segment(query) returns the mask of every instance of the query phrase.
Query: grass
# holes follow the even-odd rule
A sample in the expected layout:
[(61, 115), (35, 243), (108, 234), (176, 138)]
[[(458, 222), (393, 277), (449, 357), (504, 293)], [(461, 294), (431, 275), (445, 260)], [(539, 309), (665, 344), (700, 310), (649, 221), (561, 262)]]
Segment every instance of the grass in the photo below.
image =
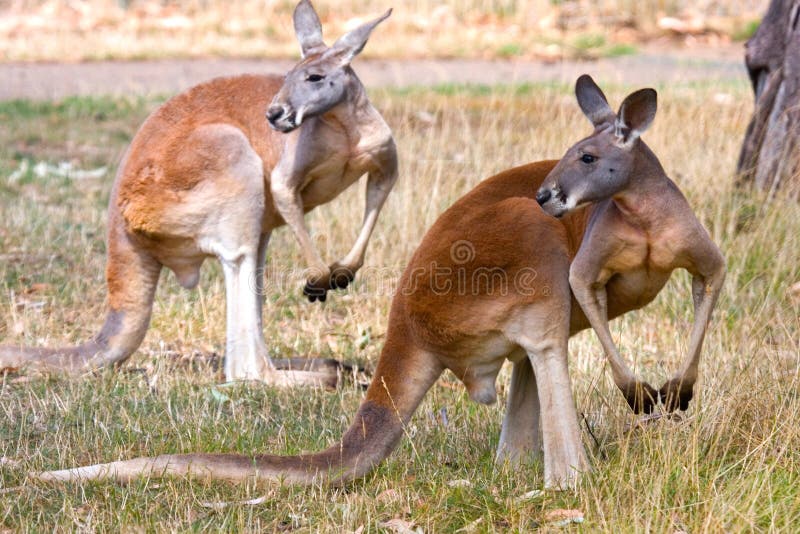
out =
[(733, 39), (739, 41), (745, 41), (751, 38), (756, 32), (760, 24), (760, 19), (756, 19), (752, 20), (746, 20), (739, 22), (733, 30), (732, 35)]
[[(575, 492), (525, 495), (543, 484), (541, 465), (495, 471), (492, 460), (502, 415), (507, 369), (499, 378), (501, 402), (491, 408), (471, 403), (453, 376), (445, 376), (430, 392), (408, 428), (410, 436), (375, 472), (343, 489), (262, 483), (237, 485), (175, 479), (118, 484), (50, 485), (25, 481), (26, 472), (165, 452), (220, 451), (291, 453), (322, 448), (339, 437), (364, 392), (350, 382), (337, 391), (279, 391), (256, 385), (222, 386), (218, 361), (224, 345), (224, 287), (217, 263), (207, 262), (197, 291), (182, 291), (169, 273), (162, 277), (150, 330), (140, 350), (121, 369), (73, 379), (8, 375), (0, 380), (0, 530), (197, 531), (383, 531), (382, 523), (399, 518), (430, 532), (558, 531), (547, 515), (557, 509), (581, 509), (585, 522), (568, 530), (685, 532), (790, 531), (800, 520), (796, 486), (800, 483), (799, 303), (787, 290), (800, 279), (800, 206), (780, 198), (767, 205), (758, 193), (738, 192), (731, 186), (738, 149), (752, 108), (749, 86), (688, 84), (659, 88), (660, 112), (646, 138), (727, 257), (729, 274), (706, 341), (696, 399), (680, 420), (663, 419), (629, 431), (634, 418), (613, 385), (594, 334), (588, 331), (572, 339), (570, 359), (576, 403), (583, 416), (583, 438), (594, 468)], [(71, 179), (32, 172), (10, 179), (23, 162), (71, 163), (77, 170), (115, 164), (138, 125), (162, 99), (77, 98), (54, 103), (0, 102), (0, 342), (55, 345), (87, 338), (99, 327), (102, 315), (105, 211), (113, 172), (101, 179)], [(372, 98), (395, 131), (401, 153), (401, 178), (380, 219), (364, 268), (399, 275), (423, 234), (439, 213), (483, 178), (513, 165), (558, 155), (590, 129), (566, 86), (534, 84), (521, 87), (447, 87), (375, 92)], [(323, 307), (302, 301), (300, 274), (265, 295), (266, 338), (275, 354), (335, 357), (373, 367), (382, 345), (390, 296), (387, 285), (365, 276), (351, 291), (333, 295)], [(688, 275), (678, 272), (654, 303), (613, 323), (612, 330), (624, 356), (650, 381), (661, 384), (685, 354), (691, 317)], [(307, 217), (326, 258), (332, 259), (348, 249), (360, 222), (363, 184)], [(303, 262), (291, 234), (285, 228), (273, 235), (268, 266), (272, 272), (289, 272)], [(631, 88), (610, 86), (609, 97), (616, 104)], [(260, 505), (240, 503), (261, 496)]]
[[(357, 24), (394, 6), (393, 17), (382, 26), (365, 51), (367, 55), (384, 58), (480, 57), (557, 59), (563, 57), (595, 58), (634, 52), (633, 43), (682, 37), (664, 30), (658, 23), (667, 16), (698, 23), (701, 35), (691, 35), (690, 42), (716, 43), (745, 38), (767, 8), (767, 0), (729, 0), (699, 4), (685, 0), (617, 0), (566, 2), (547, 0), (408, 0), (396, 2), (386, 0), (315, 1), (328, 39), (334, 39)], [(29, 0), (0, 7), (0, 61), (44, 61), (122, 59), (154, 59), (172, 57), (295, 57), (298, 53), (290, 16), (296, 1), (239, 0), (231, 3), (218, 0), (177, 0), (172, 2), (99, 0), (77, 2), (47, 2), (43, 0)], [(587, 36), (605, 41), (605, 46), (580, 46)]]

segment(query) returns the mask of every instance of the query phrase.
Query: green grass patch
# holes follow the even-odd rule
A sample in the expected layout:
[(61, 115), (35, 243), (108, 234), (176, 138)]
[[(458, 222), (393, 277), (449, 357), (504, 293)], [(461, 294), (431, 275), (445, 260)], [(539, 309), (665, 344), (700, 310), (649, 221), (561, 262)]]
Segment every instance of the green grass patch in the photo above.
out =
[(497, 55), (502, 58), (506, 58), (518, 56), (522, 55), (524, 52), (523, 46), (518, 43), (509, 43), (499, 47), (497, 50)]
[(755, 19), (753, 20), (749, 20), (736, 26), (731, 35), (732, 38), (736, 41), (745, 41), (751, 38), (757, 31), (760, 25), (760, 19)]
[[(195, 479), (142, 480), (132, 483), (40, 484), (26, 479), (26, 472), (172, 452), (294, 453), (321, 449), (337, 441), (363, 397), (363, 390), (348, 380), (338, 391), (272, 389), (255, 384), (220, 386), (225, 329), (225, 299), (220, 267), (206, 261), (197, 290), (184, 292), (166, 272), (158, 289), (151, 327), (140, 349), (121, 368), (75, 378), (6, 375), (0, 378), (0, 530), (287, 531), (382, 531), (382, 523), (396, 518), (429, 532), (562, 531), (547, 518), (556, 509), (580, 509), (585, 523), (564, 530), (598, 532), (791, 531), (800, 519), (796, 487), (800, 483), (799, 376), (800, 305), (788, 289), (800, 279), (800, 206), (785, 197), (768, 202), (758, 193), (733, 188), (733, 170), (751, 107), (751, 90), (742, 83), (694, 82), (659, 86), (659, 114), (645, 137), (727, 257), (728, 277), (706, 340), (695, 400), (680, 420), (661, 419), (639, 427), (612, 382), (593, 333), (577, 335), (570, 344), (571, 377), (585, 445), (593, 466), (576, 491), (529, 493), (543, 486), (541, 461), (513, 468), (494, 465), (509, 372), (505, 368), (498, 379), (499, 403), (489, 407), (473, 404), (450, 373), (430, 391), (393, 455), (363, 479), (343, 488), (262, 483), (227, 484)], [(118, 158), (147, 114), (164, 99), (78, 98), (50, 103), (0, 102), (0, 233), (0, 344), (57, 345), (88, 339), (96, 333), (103, 313), (105, 212)], [(422, 236), (441, 211), (485, 177), (520, 163), (559, 156), (574, 142), (592, 131), (572, 97), (572, 84), (531, 84), (495, 87), (452, 84), (370, 92), (396, 134), (402, 175), (379, 220), (364, 267), (400, 274)], [(346, 293), (333, 294), (323, 306), (311, 306), (301, 297), (303, 258), (290, 232), (283, 228), (273, 233), (268, 264), (271, 274), (293, 273), (268, 286), (264, 310), (266, 339), (276, 356), (331, 356), (374, 368), (385, 338), (391, 291), (364, 276)], [(611, 323), (622, 354), (651, 382), (662, 383), (684, 359), (692, 315), (690, 276), (680, 272), (649, 307)], [(326, 260), (339, 257), (351, 244), (363, 217), (363, 190), (355, 188), (307, 216)], [(57, 169), (63, 161), (82, 171), (108, 166), (105, 176), (79, 180), (33, 169), (42, 162)], [(634, 87), (604, 86), (613, 108)], [(28, 170), (11, 179), (26, 161)]]

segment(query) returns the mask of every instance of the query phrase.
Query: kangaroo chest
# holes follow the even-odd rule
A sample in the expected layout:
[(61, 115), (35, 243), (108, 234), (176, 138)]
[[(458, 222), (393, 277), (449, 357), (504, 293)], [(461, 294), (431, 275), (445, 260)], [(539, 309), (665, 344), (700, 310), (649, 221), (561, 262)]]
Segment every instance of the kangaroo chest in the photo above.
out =
[(651, 271), (644, 269), (632, 269), (632, 270), (615, 274), (607, 282), (606, 289), (609, 301), (615, 301), (616, 305), (627, 310), (641, 308), (651, 302), (657, 295), (666, 283), (671, 273), (670, 271)]
[(327, 150), (310, 168), (304, 178), (300, 191), (306, 211), (332, 200), (366, 173), (380, 168), (381, 156), (391, 142), (391, 135), (379, 135), (365, 136), (355, 140), (341, 132), (325, 132)]
[(304, 207), (308, 210), (332, 200), (346, 189), (372, 168), (371, 158), (351, 154), (348, 149), (341, 152), (334, 153), (311, 169), (306, 175), (300, 190)]
[(637, 230), (621, 237), (617, 244), (618, 249), (605, 264), (601, 278), (605, 279), (609, 302), (615, 302), (624, 310), (641, 308), (653, 300), (667, 282), (675, 265), (675, 257), (667, 241), (661, 238), (654, 238)]

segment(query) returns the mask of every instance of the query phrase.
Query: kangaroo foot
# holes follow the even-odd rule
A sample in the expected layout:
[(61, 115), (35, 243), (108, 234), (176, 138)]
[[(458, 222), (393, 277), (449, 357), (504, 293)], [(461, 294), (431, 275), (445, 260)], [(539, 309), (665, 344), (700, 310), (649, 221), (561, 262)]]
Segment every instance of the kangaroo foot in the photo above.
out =
[(637, 381), (630, 385), (621, 389), (623, 394), (634, 413), (651, 413), (659, 398), (659, 392), (647, 383)]
[(684, 411), (688, 408), (689, 403), (693, 396), (693, 384), (687, 383), (681, 379), (674, 378), (667, 381), (660, 389), (658, 393), (660, 398), (668, 412), (672, 412), (678, 409)]
[(354, 279), (355, 273), (353, 270), (336, 263), (335, 263), (330, 266), (330, 289), (345, 289)]

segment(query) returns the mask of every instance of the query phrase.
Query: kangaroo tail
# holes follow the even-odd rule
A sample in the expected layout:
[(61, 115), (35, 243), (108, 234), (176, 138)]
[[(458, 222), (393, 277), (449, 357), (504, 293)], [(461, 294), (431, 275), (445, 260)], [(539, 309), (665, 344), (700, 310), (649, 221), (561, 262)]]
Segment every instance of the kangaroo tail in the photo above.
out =
[(119, 217), (112, 212), (109, 226), (106, 276), (108, 287), (108, 302), (105, 321), (99, 333), (91, 340), (76, 346), (61, 348), (33, 348), (10, 346), (0, 346), (0, 371), (27, 369), (77, 373), (123, 361), (137, 349), (143, 339), (149, 323), (155, 289), (158, 281), (161, 265), (148, 254), (134, 245), (119, 223)]
[(216, 454), (163, 455), (35, 474), (36, 479), (55, 481), (70, 481), (94, 479), (112, 479), (126, 481), (142, 476), (185, 475), (236, 481), (251, 478), (273, 479), (305, 484), (324, 481), (334, 484), (342, 484), (364, 475), (388, 456), (403, 436), (405, 426), (427, 392), (444, 369), (433, 354), (414, 348), (409, 350), (410, 340), (406, 333), (391, 330), (371, 383), (353, 421), (340, 441), (322, 452), (295, 456)]

